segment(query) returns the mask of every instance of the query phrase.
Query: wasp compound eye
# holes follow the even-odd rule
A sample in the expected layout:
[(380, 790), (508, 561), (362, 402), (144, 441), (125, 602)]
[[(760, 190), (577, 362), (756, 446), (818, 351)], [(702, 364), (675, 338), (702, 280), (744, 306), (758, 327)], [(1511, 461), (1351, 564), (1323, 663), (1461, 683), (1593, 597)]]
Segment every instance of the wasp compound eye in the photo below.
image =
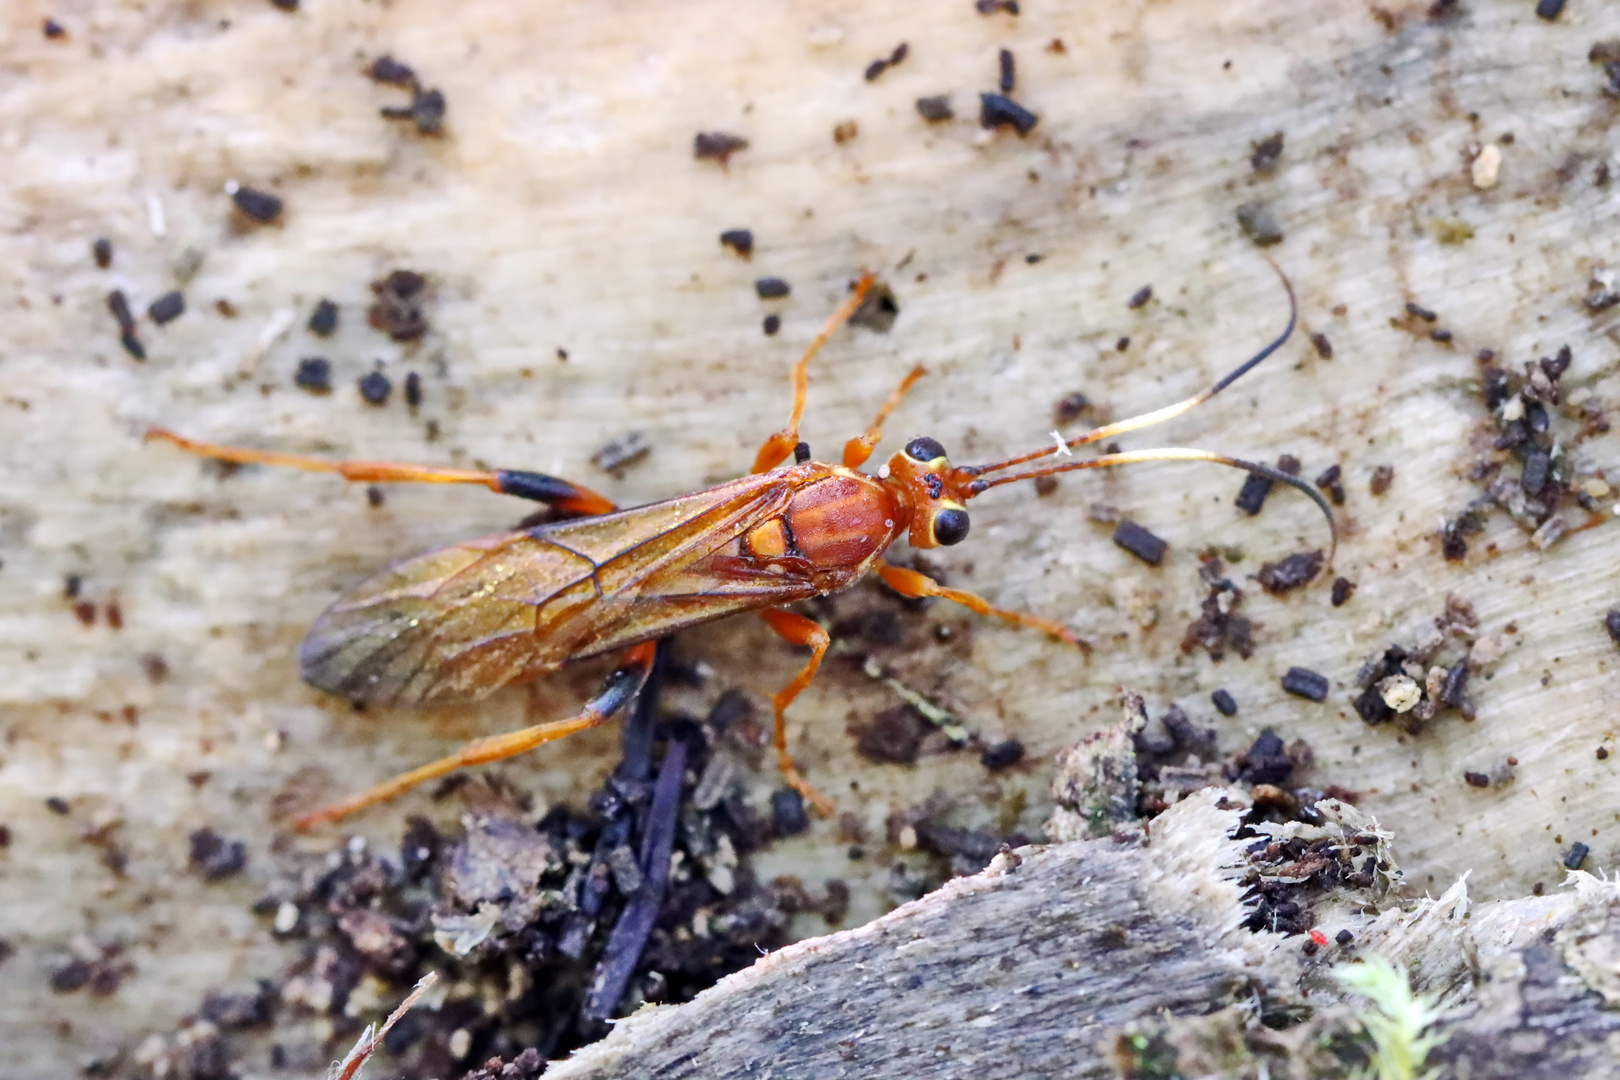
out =
[(959, 507), (942, 510), (934, 519), (933, 527), (934, 541), (941, 546), (951, 546), (959, 543), (968, 536), (970, 525), (969, 514)]
[(917, 437), (908, 442), (904, 450), (905, 454), (914, 460), (925, 464), (946, 457), (945, 450), (937, 440), (929, 437)]

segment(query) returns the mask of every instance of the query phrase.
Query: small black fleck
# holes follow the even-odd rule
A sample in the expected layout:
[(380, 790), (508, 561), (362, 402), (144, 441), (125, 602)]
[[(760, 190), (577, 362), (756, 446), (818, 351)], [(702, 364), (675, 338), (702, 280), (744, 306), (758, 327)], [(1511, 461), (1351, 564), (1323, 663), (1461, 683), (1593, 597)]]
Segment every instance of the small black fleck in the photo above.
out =
[(1572, 844), (1563, 861), (1564, 867), (1569, 870), (1579, 870), (1591, 851), (1589, 845), (1579, 842)]
[(801, 833), (808, 829), (810, 822), (805, 809), (803, 797), (792, 788), (783, 788), (772, 792), (770, 799), (773, 825), (778, 836), (789, 836)]
[(1237, 713), (1238, 709), (1237, 703), (1229, 691), (1223, 688), (1214, 691), (1211, 695), (1211, 699), (1214, 706), (1223, 716), (1231, 717)]
[(1325, 333), (1318, 332), (1312, 332), (1309, 336), (1311, 342), (1320, 359), (1331, 360), (1334, 355), (1332, 343)]
[(1285, 137), (1283, 132), (1277, 131), (1261, 140), (1251, 143), (1251, 167), (1255, 172), (1268, 173), (1275, 169), (1280, 159), (1284, 146)]
[(1335, 936), (1336, 943), (1341, 946), (1348, 946), (1354, 939), (1354, 935), (1347, 929), (1341, 929)]
[(240, 841), (227, 841), (209, 828), (205, 827), (194, 831), (189, 836), (189, 862), (192, 868), (202, 874), (205, 879), (211, 881), (219, 880), (235, 875), (247, 865), (247, 854), (245, 844)]
[(311, 394), (326, 394), (331, 392), (331, 364), (325, 357), (307, 357), (300, 359), (294, 378), (295, 386)]
[(106, 302), (109, 311), (113, 316), (118, 324), (121, 334), (132, 334), (135, 330), (137, 325), (126, 296), (122, 290), (114, 289), (107, 295)]
[(1559, 350), (1555, 357), (1544, 357), (1539, 360), (1539, 365), (1550, 380), (1556, 383), (1569, 368), (1573, 360), (1573, 354), (1570, 346), (1564, 345)]
[(401, 86), (413, 86), (416, 81), (416, 74), (409, 66), (396, 60), (391, 55), (385, 55), (376, 59), (368, 68), (366, 73), (373, 81)]
[(1121, 336), (1116, 341), (1115, 345), (1116, 351), (1122, 353), (1128, 350), (1132, 339), (1128, 336)]
[(1470, 786), (1478, 788), (1487, 788), (1490, 784), (1490, 779), (1486, 774), (1473, 771), (1465, 771), (1463, 777), (1466, 783)]
[(52, 812), (56, 814), (66, 816), (72, 811), (69, 802), (65, 799), (59, 796), (50, 796), (45, 799), (45, 806)]
[(92, 252), (95, 263), (98, 268), (105, 269), (111, 265), (113, 250), (111, 240), (105, 237), (98, 237), (93, 241)]
[(1012, 127), (1020, 137), (1025, 136), (1039, 124), (1039, 116), (1002, 94), (980, 93), (981, 105), (980, 123), (983, 128), (992, 129), (1007, 126)]
[(948, 95), (935, 95), (917, 99), (915, 104), (918, 113), (926, 121), (930, 123), (939, 123), (954, 119), (954, 111), (951, 106)]
[(1023, 759), (1026, 749), (1018, 739), (1008, 739), (988, 745), (981, 754), (981, 764), (990, 771), (996, 771), (1010, 767)]
[(1274, 246), (1284, 240), (1284, 232), (1270, 208), (1263, 202), (1257, 200), (1241, 205), (1234, 214), (1243, 233), (1257, 246), (1262, 247)]
[(1161, 565), (1168, 548), (1167, 542), (1131, 520), (1127, 519), (1119, 522), (1112, 538), (1114, 543), (1148, 564), (1156, 566)]
[(1302, 943), (1301, 950), (1304, 955), (1308, 957), (1314, 956), (1319, 950), (1319, 947), (1314, 940), (1308, 939)]
[(1620, 606), (1609, 610), (1606, 614), (1604, 620), (1605, 629), (1614, 643), (1620, 646)]
[(423, 397), (421, 376), (413, 370), (407, 374), (404, 385), (404, 396), (407, 406), (414, 411), (421, 405)]
[(1002, 94), (1011, 94), (1016, 86), (1016, 70), (1014, 54), (1009, 49), (1003, 48), (998, 52), (999, 88)]
[(737, 255), (745, 260), (750, 259), (754, 249), (754, 236), (750, 229), (731, 229), (721, 233), (719, 239), (721, 244), (733, 250)]
[(1153, 293), (1151, 284), (1142, 287), (1132, 294), (1127, 303), (1127, 307), (1133, 310), (1142, 308), (1152, 299)]
[(1336, 578), (1332, 584), (1330, 598), (1332, 606), (1341, 607), (1350, 599), (1356, 588), (1356, 584), (1348, 579), (1341, 576)]
[(128, 354), (137, 361), (144, 361), (146, 357), (146, 352), (143, 344), (133, 332), (126, 332), (120, 336), (120, 343)]
[(380, 508), (385, 504), (386, 498), (386, 491), (379, 485), (373, 484), (367, 486), (366, 494), (369, 505), (373, 508)]
[(1058, 401), (1053, 410), (1054, 422), (1060, 426), (1065, 425), (1073, 421), (1090, 408), (1091, 403), (1085, 393), (1077, 391), (1069, 394)]
[(281, 214), (285, 204), (279, 196), (246, 186), (238, 186), (231, 194), (232, 202), (242, 214), (253, 221), (262, 224), (273, 223)]
[(1014, 16), (1019, 15), (1020, 9), (1017, 0), (975, 0), (975, 10), (982, 15), (991, 15), (1001, 12)]
[(75, 573), (71, 573), (64, 576), (62, 597), (67, 600), (77, 600), (81, 594), (83, 582), (82, 575)]
[(165, 325), (183, 314), (185, 307), (183, 294), (177, 290), (171, 290), (153, 301), (148, 308), (148, 316), (159, 325)]
[(630, 431), (607, 442), (592, 454), (592, 460), (596, 467), (606, 472), (617, 473), (645, 459), (652, 449), (652, 444), (640, 431)]
[(90, 966), (85, 961), (75, 958), (53, 971), (50, 977), (50, 984), (53, 991), (60, 993), (68, 993), (78, 990), (88, 983), (92, 974)]
[(316, 305), (307, 322), (307, 327), (310, 332), (322, 337), (330, 336), (337, 328), (339, 316), (339, 309), (336, 303), (328, 299), (322, 298)]
[(278, 9), (290, 13), (299, 11), (300, 5), (300, 0), (271, 0), (272, 5)]
[(372, 371), (358, 381), (358, 388), (361, 396), (366, 403), (375, 406), (382, 406), (386, 403), (391, 393), (392, 383), (382, 371)]
[(1043, 261), (1045, 257), (1042, 253), (1030, 253), (1025, 256), (1025, 264), (1033, 265)]
[(1298, 588), (1310, 582), (1320, 571), (1325, 562), (1325, 553), (1319, 549), (1296, 553), (1277, 561), (1264, 563), (1257, 574), (1257, 579), (1266, 592), (1273, 595), (1280, 595)]
[(1306, 668), (1295, 666), (1289, 668), (1281, 680), (1281, 686), (1287, 693), (1321, 703), (1326, 699), (1329, 689), (1329, 681), (1326, 676)]
[(1329, 496), (1334, 505), (1343, 505), (1346, 497), (1342, 482), (1342, 469), (1340, 465), (1335, 464), (1330, 466), (1317, 476), (1314, 482), (1316, 486)]
[(761, 299), (778, 299), (786, 297), (791, 293), (791, 287), (785, 280), (774, 277), (758, 278), (754, 283), (757, 296)]
[(865, 80), (869, 82), (875, 81), (889, 68), (895, 66), (904, 61), (909, 52), (909, 44), (901, 42), (888, 57), (876, 59), (869, 64), (865, 70), (864, 75)]
[(701, 132), (694, 137), (694, 157), (700, 160), (716, 160), (723, 166), (729, 164), (729, 158), (735, 153), (748, 148), (749, 142), (746, 138), (722, 132)]
[(1554, 21), (1558, 19), (1564, 8), (1565, 0), (1538, 0), (1535, 11), (1537, 16), (1546, 21)]
[(766, 336), (773, 336), (778, 333), (781, 327), (781, 319), (779, 315), (773, 313), (765, 317), (763, 321), (763, 330)]
[(1436, 312), (1414, 302), (1407, 302), (1404, 310), (1411, 315), (1426, 322), (1435, 322), (1438, 317)]
[(1540, 494), (1549, 477), (1551, 466), (1551, 457), (1548, 451), (1536, 448), (1531, 450), (1525, 459), (1521, 479), (1521, 486), (1525, 494), (1533, 497)]
[(65, 28), (52, 18), (44, 18), (42, 25), (42, 31), (45, 38), (52, 40), (60, 39), (66, 36), (67, 32)]
[(1600, 761), (1607, 760), (1610, 754), (1607, 748), (1600, 745), (1596, 750), (1595, 755), (1596, 759)]
[(1451, 330), (1444, 328), (1435, 328), (1429, 332), (1430, 339), (1438, 343), (1449, 343), (1454, 338)]

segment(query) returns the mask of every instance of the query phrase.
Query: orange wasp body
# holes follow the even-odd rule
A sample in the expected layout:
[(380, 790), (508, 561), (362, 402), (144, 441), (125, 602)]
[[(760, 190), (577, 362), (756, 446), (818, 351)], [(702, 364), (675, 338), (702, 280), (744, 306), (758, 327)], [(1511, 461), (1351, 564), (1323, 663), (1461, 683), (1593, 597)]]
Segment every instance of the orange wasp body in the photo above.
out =
[[(358, 795), (296, 819), (298, 828), (334, 820), (457, 768), (505, 758), (606, 720), (635, 697), (651, 670), (655, 640), (687, 627), (757, 610), (780, 637), (814, 651), (796, 678), (773, 698), (776, 748), (786, 780), (824, 811), (832, 806), (802, 779), (786, 752), (784, 710), (814, 675), (830, 643), (825, 629), (782, 606), (844, 589), (872, 571), (905, 597), (943, 596), (986, 614), (1083, 646), (1067, 627), (1038, 617), (996, 609), (975, 594), (944, 588), (922, 574), (882, 562), (883, 553), (903, 534), (919, 549), (958, 543), (969, 533), (965, 502), (993, 486), (1057, 472), (1154, 460), (1201, 460), (1233, 465), (1303, 490), (1333, 519), (1321, 496), (1297, 479), (1274, 469), (1202, 451), (1175, 449), (1116, 453), (990, 478), (990, 474), (1060, 452), (1055, 445), (991, 465), (953, 468), (935, 439), (915, 437), (873, 476), (860, 470), (881, 437), (882, 425), (923, 370), (916, 367), (884, 405), (870, 429), (847, 443), (841, 465), (813, 461), (797, 434), (807, 391), (809, 362), (828, 337), (859, 308), (873, 281), (867, 274), (813, 342), (794, 368), (795, 400), (789, 424), (763, 444), (751, 474), (693, 494), (621, 511), (596, 492), (553, 477), (521, 471), (442, 469), (390, 462), (342, 462), (195, 442), (156, 428), (147, 433), (213, 459), (337, 472), (349, 480), (472, 483), (545, 503), (575, 518), (456, 544), (395, 563), (344, 595), (316, 620), (299, 650), (300, 672), (310, 684), (358, 703), (424, 708), (480, 699), (501, 686), (538, 677), (574, 660), (627, 649), (601, 691), (577, 716), (467, 743), (455, 754), (402, 775)], [(1224, 388), (1280, 346), (1294, 327), (1290, 287), (1291, 318), (1284, 334), (1220, 382), (1181, 403), (1077, 436), (1064, 447), (1091, 443), (1180, 414)]]

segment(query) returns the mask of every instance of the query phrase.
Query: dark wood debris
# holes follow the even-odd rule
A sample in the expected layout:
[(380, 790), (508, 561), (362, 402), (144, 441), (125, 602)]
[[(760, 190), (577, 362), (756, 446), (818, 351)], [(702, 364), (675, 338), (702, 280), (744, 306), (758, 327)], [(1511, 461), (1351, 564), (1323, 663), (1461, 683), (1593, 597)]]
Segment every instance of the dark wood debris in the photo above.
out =
[(1248, 618), (1237, 613), (1244, 594), (1224, 573), (1223, 561), (1208, 553), (1200, 554), (1199, 578), (1208, 590), (1201, 604), (1201, 614), (1189, 625), (1181, 643), (1182, 653), (1190, 653), (1196, 648), (1203, 647), (1213, 661), (1220, 662), (1229, 648), (1245, 660), (1254, 653), (1253, 624)]
[(1351, 598), (1355, 591), (1357, 584), (1342, 576), (1338, 576), (1332, 584), (1330, 600), (1333, 607), (1341, 607)]
[(234, 206), (244, 217), (257, 224), (272, 224), (283, 214), (284, 201), (275, 194), (243, 185), (233, 185), (229, 193)]
[(1001, 93), (980, 93), (981, 104), (980, 123), (983, 128), (992, 129), (1010, 127), (1021, 137), (1028, 135), (1039, 123), (1039, 116)]
[(1164, 540), (1133, 521), (1126, 519), (1119, 522), (1112, 536), (1113, 542), (1118, 546), (1149, 565), (1156, 566), (1161, 565), (1168, 549), (1168, 543)]
[(148, 307), (148, 316), (158, 325), (165, 325), (183, 314), (185, 307), (183, 294), (177, 290), (171, 290), (154, 300)]
[(749, 141), (741, 136), (720, 132), (700, 132), (694, 138), (694, 157), (699, 160), (715, 160), (723, 166), (727, 166), (732, 155), (749, 147)]
[(1264, 590), (1273, 595), (1280, 595), (1298, 588), (1312, 581), (1321, 570), (1326, 560), (1325, 553), (1319, 549), (1296, 553), (1277, 561), (1264, 563), (1256, 577)]
[(381, 370), (373, 370), (358, 380), (357, 389), (362, 399), (366, 404), (378, 407), (386, 404), (392, 392), (392, 382)]
[(864, 77), (866, 81), (872, 82), (879, 78), (886, 70), (903, 62), (908, 55), (909, 47), (907, 43), (903, 42), (896, 46), (889, 56), (874, 60), (865, 68)]
[(1330, 686), (1327, 677), (1310, 669), (1294, 665), (1282, 676), (1281, 687), (1289, 694), (1320, 703), (1326, 699)]
[(1243, 232), (1255, 245), (1263, 248), (1276, 245), (1284, 240), (1284, 233), (1277, 219), (1268, 205), (1264, 201), (1254, 200), (1239, 206), (1235, 213), (1236, 219)]
[(1251, 143), (1250, 165), (1256, 173), (1269, 173), (1275, 171), (1283, 152), (1285, 139), (1283, 131), (1277, 131), (1260, 140)]
[(338, 325), (339, 311), (337, 304), (330, 300), (323, 298), (316, 305), (307, 322), (308, 330), (318, 336), (326, 337), (334, 333)]
[(731, 229), (722, 232), (718, 238), (721, 245), (729, 248), (737, 255), (746, 261), (750, 259), (754, 249), (754, 235), (750, 229)]
[(306, 357), (300, 359), (294, 377), (294, 384), (298, 388), (312, 394), (323, 395), (331, 392), (331, 365), (329, 360), (324, 357)]
[(918, 98), (914, 104), (918, 113), (928, 123), (940, 123), (954, 119), (954, 111), (951, 105), (949, 95), (942, 94)]
[(241, 841), (228, 841), (210, 829), (205, 827), (192, 832), (189, 837), (189, 866), (208, 881), (217, 881), (233, 876), (246, 867), (247, 861), (246, 845)]
[(416, 271), (398, 269), (371, 284), (374, 300), (368, 311), (368, 323), (374, 329), (387, 334), (395, 341), (411, 341), (423, 337), (431, 327), (421, 305), (426, 299), (427, 278)]

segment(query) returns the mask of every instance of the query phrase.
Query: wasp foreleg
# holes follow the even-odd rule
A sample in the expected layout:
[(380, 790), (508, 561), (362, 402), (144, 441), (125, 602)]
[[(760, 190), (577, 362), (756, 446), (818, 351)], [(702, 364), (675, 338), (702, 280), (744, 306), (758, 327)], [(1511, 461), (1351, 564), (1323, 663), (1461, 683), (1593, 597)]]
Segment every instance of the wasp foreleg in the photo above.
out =
[(910, 598), (938, 597), (958, 603), (981, 615), (993, 617), (1009, 623), (1038, 630), (1060, 640), (1076, 646), (1089, 654), (1092, 647), (1060, 623), (1023, 613), (996, 608), (983, 598), (973, 593), (942, 586), (921, 573), (879, 562), (875, 569), (884, 583), (901, 595)]

